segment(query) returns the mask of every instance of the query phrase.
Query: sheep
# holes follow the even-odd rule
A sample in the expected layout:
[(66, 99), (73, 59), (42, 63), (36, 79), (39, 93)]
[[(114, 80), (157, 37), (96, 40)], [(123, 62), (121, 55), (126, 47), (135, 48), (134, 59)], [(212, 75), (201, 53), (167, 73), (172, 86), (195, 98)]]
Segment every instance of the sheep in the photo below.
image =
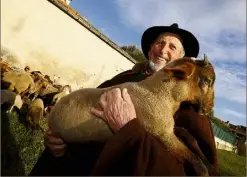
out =
[(36, 99), (29, 104), (27, 114), (27, 119), (33, 127), (37, 128), (40, 124), (40, 122), (43, 117), (44, 105), (42, 99), (36, 98), (38, 99)]
[(45, 109), (44, 108), (45, 112), (45, 116), (50, 113), (50, 112), (56, 104), (60, 99), (68, 94), (66, 91), (66, 90), (63, 92), (55, 92), (49, 93), (43, 96), (39, 96), (39, 99), (40, 97), (43, 101)]
[(64, 85), (61, 89), (60, 91), (65, 92), (68, 94), (72, 92), (72, 89), (70, 85)]
[(4, 104), (8, 105), (11, 107), (6, 111), (8, 112), (12, 112), (13, 108), (16, 107), (20, 110), (22, 108), (23, 102), (20, 96), (20, 95), (17, 94), (11, 91), (7, 90), (1, 90), (1, 105)]
[(200, 114), (207, 114), (214, 107), (214, 89), (215, 73), (212, 64), (208, 62), (206, 55), (204, 60), (194, 60), (190, 58), (184, 58), (171, 62), (166, 66), (151, 76), (144, 80), (136, 83), (130, 82), (107, 88), (86, 88), (75, 91), (64, 97), (57, 103), (52, 111), (47, 118), (48, 124), (52, 131), (62, 138), (67, 142), (82, 142), (91, 140), (106, 141), (112, 136), (112, 132), (103, 120), (97, 118), (89, 112), (91, 107), (99, 107), (98, 102), (101, 95), (110, 89), (117, 88), (127, 88), (136, 110), (137, 117), (146, 130), (152, 134), (159, 137), (170, 152), (176, 156), (181, 157), (191, 163), (195, 169), (197, 175), (208, 175), (208, 170), (202, 162), (199, 157), (192, 153), (174, 134), (174, 121), (173, 116), (178, 109), (181, 103), (186, 101), (198, 105)]
[(38, 80), (42, 80), (43, 78), (43, 76), (41, 72), (39, 71), (33, 71), (30, 73), (32, 78), (33, 78), (34, 82), (36, 82)]
[(50, 77), (49, 75), (45, 75), (44, 78), (51, 84), (53, 84), (53, 82)]
[(55, 105), (61, 98), (67, 95), (67, 93), (65, 92), (60, 92), (55, 95), (54, 96), (52, 100), (52, 104), (50, 105)]
[(34, 82), (31, 76), (27, 73), (20, 72), (14, 71), (7, 71), (2, 74), (2, 81), (1, 79), (2, 88), (5, 89), (16, 92), (16, 93), (21, 95), (22, 98), (26, 92), (27, 93), (34, 85)]
[(38, 74), (42, 76), (44, 75), (40, 72), (42, 71), (35, 70), (30, 73), (32, 74)]
[(1, 67), (1, 74), (3, 74), (5, 72), (12, 70), (10, 65), (6, 62), (1, 61), (0, 63)]
[(27, 65), (24, 69), (24, 71), (29, 72), (30, 72), (30, 67), (28, 66)]
[(62, 85), (54, 84), (53, 83), (53, 87), (59, 90), (60, 92), (62, 90), (63, 86)]
[(31, 88), (29, 92), (31, 96), (32, 93), (33, 95), (33, 96), (32, 100), (36, 99), (39, 95), (43, 93), (49, 86), (50, 85), (48, 81), (44, 78), (40, 71), (35, 71), (31, 72), (31, 77), (32, 77), (34, 81), (34, 85), (32, 89)]
[(64, 91), (60, 92), (55, 92), (47, 94), (46, 95), (41, 97), (44, 102), (45, 112), (46, 115), (50, 113), (50, 111), (54, 108), (54, 104), (55, 106), (57, 102), (63, 97), (69, 94), (68, 90), (64, 89)]
[(53, 77), (53, 82), (55, 85), (59, 85), (60, 83), (59, 84), (60, 76), (58, 76), (54, 74)]

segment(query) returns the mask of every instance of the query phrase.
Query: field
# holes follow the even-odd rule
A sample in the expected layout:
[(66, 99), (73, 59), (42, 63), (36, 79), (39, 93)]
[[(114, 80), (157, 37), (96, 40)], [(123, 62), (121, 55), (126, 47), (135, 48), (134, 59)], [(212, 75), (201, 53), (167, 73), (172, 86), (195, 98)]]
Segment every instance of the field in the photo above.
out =
[[(21, 176), (28, 175), (36, 162), (40, 154), (44, 150), (43, 139), (43, 133), (41, 130), (37, 130), (34, 132), (29, 128), (21, 118), (18, 118), (17, 113), (13, 113), (7, 114), (2, 111), (1, 114), (1, 133), (2, 137), (1, 142), (2, 147), (1, 148), (2, 152), (1, 156), (2, 160), (1, 167), (2, 171), (2, 175), (12, 176), (16, 176), (21, 175)], [(231, 152), (226, 151), (222, 150), (218, 150), (218, 154), (220, 169), (220, 174), (223, 176), (246, 176), (246, 158), (237, 155)], [(46, 129), (44, 120), (41, 125), (45, 129)]]
[[(7, 114), (1, 111), (1, 165), (1, 171), (2, 175), (13, 176), (17, 176), (22, 175), (20, 176), (28, 175), (36, 162), (40, 154), (44, 150), (43, 135), (43, 131), (39, 130), (33, 131), (32, 132), (30, 127), (26, 123), (26, 122), (19, 118), (15, 112)], [(41, 125), (44, 126), (44, 120)]]
[(218, 157), (220, 170), (220, 174), (223, 176), (246, 176), (246, 157), (243, 157), (236, 154), (235, 153), (223, 150), (218, 150)]

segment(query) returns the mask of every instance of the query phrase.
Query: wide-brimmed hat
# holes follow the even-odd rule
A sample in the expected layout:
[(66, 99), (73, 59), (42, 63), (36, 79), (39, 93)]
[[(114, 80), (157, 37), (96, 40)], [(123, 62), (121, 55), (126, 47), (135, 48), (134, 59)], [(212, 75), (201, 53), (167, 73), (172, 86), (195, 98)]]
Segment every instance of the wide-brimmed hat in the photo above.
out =
[(160, 34), (165, 32), (172, 33), (177, 35), (181, 38), (183, 47), (184, 47), (186, 57), (197, 57), (199, 52), (199, 43), (195, 36), (190, 32), (186, 30), (179, 28), (178, 24), (176, 23), (175, 23), (170, 26), (154, 26), (149, 28), (143, 33), (141, 41), (142, 50), (146, 58), (148, 59), (148, 53), (150, 49), (151, 45), (156, 39)]

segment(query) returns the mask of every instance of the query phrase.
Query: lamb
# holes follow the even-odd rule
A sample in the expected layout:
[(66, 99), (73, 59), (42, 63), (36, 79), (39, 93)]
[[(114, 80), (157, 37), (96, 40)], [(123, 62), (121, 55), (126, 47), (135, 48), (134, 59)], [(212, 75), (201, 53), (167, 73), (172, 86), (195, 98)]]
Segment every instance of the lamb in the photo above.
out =
[(60, 91), (65, 92), (68, 94), (72, 92), (72, 89), (70, 85), (64, 85), (61, 89)]
[(59, 84), (60, 76), (58, 76), (54, 74), (53, 77), (53, 81), (54, 85), (59, 85), (60, 83)]
[(56, 105), (57, 102), (63, 97), (69, 94), (65, 89), (63, 92), (60, 92), (55, 95), (54, 96), (52, 100), (51, 106), (52, 105)]
[(1, 90), (1, 105), (4, 104), (6, 104), (10, 106), (10, 109), (7, 110), (7, 112), (12, 112), (13, 108), (16, 107), (20, 110), (22, 108), (23, 102), (20, 96), (20, 95), (17, 94), (11, 91), (7, 90)]
[(40, 122), (43, 117), (44, 105), (42, 99), (40, 99), (38, 98), (33, 101), (32, 101), (28, 107), (27, 118), (32, 126), (36, 128), (37, 128), (39, 124), (40, 126)]
[(51, 80), (49, 75), (45, 75), (44, 78), (51, 84), (53, 84), (53, 81)]
[(0, 63), (1, 67), (1, 74), (3, 74), (3, 73), (11, 70), (11, 69), (10, 65), (6, 62), (1, 61)]
[(47, 94), (47, 95), (43, 97), (45, 109), (45, 113), (46, 115), (50, 113), (53, 108), (54, 110), (54, 107), (59, 100), (63, 97), (69, 94), (65, 89), (64, 91), (60, 92), (56, 92), (49, 94)]
[[(214, 105), (214, 88), (215, 74), (212, 64), (208, 62), (206, 55), (204, 60), (194, 60), (190, 58), (185, 58), (174, 61), (170, 63), (162, 69), (143, 81), (136, 83), (126, 83), (107, 88), (100, 89), (90, 88), (77, 90), (62, 98), (56, 105), (48, 117), (48, 124), (52, 131), (62, 138), (67, 142), (81, 142), (90, 140), (105, 141), (113, 135), (108, 126), (102, 120), (97, 118), (90, 113), (90, 107), (99, 107), (98, 102), (101, 95), (108, 90), (114, 88), (127, 88), (136, 110), (137, 117), (143, 125), (146, 130), (160, 138), (171, 153), (175, 155), (183, 158), (192, 164), (196, 171), (197, 175), (208, 175), (208, 170), (198, 157), (189, 150), (174, 134), (174, 123), (173, 116), (178, 109), (181, 103), (186, 101), (198, 105), (200, 114), (208, 114)], [(145, 99), (145, 104), (142, 103)]]
[(57, 102), (63, 97), (69, 94), (65, 91), (62, 92), (56, 92), (50, 93), (40, 97), (44, 102), (45, 112), (49, 112), (48, 110), (56, 105)]
[(14, 71), (8, 71), (4, 73), (3, 72), (3, 76), (1, 81), (2, 87), (3, 88), (8, 90), (13, 91), (22, 96), (26, 93), (32, 88), (34, 87), (34, 82), (31, 76), (27, 73), (20, 72)]
[(42, 79), (40, 80), (36, 80), (33, 88), (32, 89), (31, 88), (29, 92), (30, 96), (31, 94), (33, 95), (32, 100), (36, 99), (36, 98), (44, 92), (45, 92), (45, 91), (48, 87), (49, 86), (48, 82)]
[(52, 85), (51, 84), (47, 84), (46, 88), (45, 89), (41, 89), (39, 93), (39, 96), (42, 97), (52, 93), (57, 93), (60, 91)]

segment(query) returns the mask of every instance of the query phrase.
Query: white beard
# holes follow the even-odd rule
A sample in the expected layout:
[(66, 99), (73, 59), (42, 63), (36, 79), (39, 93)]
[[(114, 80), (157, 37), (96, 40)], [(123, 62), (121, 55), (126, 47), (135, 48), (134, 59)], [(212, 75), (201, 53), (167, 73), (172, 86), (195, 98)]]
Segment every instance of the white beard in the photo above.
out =
[(150, 60), (149, 65), (152, 70), (156, 72), (160, 70), (162, 67), (159, 67), (154, 63)]

